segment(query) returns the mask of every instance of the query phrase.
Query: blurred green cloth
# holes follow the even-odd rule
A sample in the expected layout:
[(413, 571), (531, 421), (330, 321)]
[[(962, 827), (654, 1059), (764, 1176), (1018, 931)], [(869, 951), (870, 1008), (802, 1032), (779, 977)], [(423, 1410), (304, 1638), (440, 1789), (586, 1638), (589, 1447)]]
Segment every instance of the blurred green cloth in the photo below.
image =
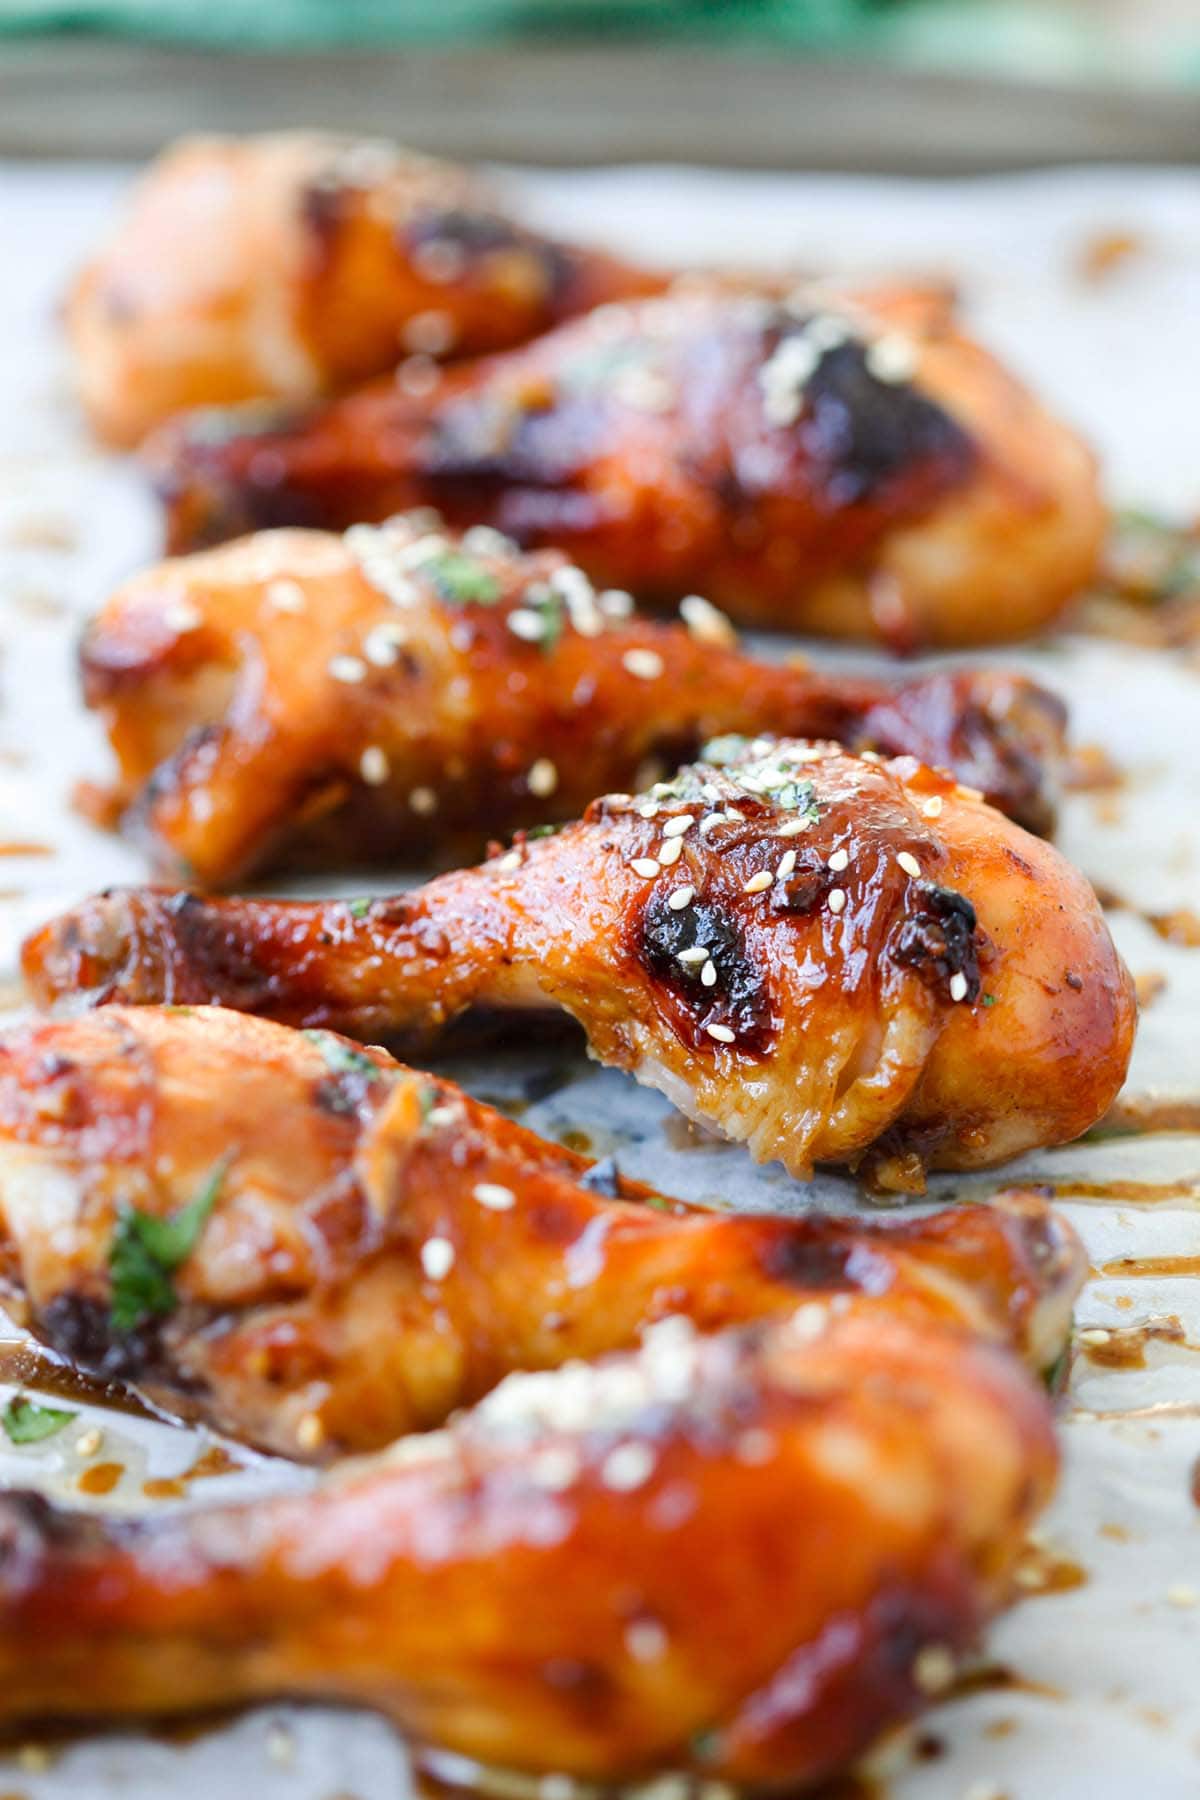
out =
[(323, 47), (386, 46), (639, 39), (705, 44), (729, 49), (777, 46), (801, 52), (867, 53), (903, 66), (1024, 76), (1036, 79), (1173, 80), (1194, 78), (1200, 59), (1200, 18), (1182, 3), (1176, 24), (1159, 23), (1154, 32), (1138, 29), (1138, 6), (1096, 8), (1071, 0), (0, 0), (0, 35), (34, 36), (56, 32), (101, 33), (232, 50), (315, 50)]

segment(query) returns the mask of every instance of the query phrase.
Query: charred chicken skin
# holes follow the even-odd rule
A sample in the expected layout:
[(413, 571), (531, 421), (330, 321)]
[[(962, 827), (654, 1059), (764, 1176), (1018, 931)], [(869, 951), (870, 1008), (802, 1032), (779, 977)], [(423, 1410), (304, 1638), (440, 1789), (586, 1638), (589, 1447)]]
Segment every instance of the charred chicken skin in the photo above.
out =
[(121, 587), (87, 633), (81, 656), (85, 698), (106, 720), (120, 775), (105, 804), (150, 851), (161, 873), (221, 887), (280, 858), (339, 866), (456, 849), (473, 858), (493, 834), (577, 815), (596, 793), (642, 780), (649, 764), (664, 774), (714, 734), (763, 730), (831, 739), (943, 765), (1033, 828), (1050, 825), (1066, 714), (1057, 699), (1021, 675), (962, 670), (891, 685), (756, 661), (739, 651), (726, 620), (697, 596), (684, 603), (685, 625), (631, 618), (625, 594), (596, 594), (584, 574), (555, 551), (523, 555), (487, 527), (451, 537), (409, 516), (337, 537), (304, 531), (276, 531), (152, 569)]
[(389, 370), (410, 355), (410, 372), (425, 371), (432, 356), (486, 352), (519, 343), (566, 317), (614, 297), (655, 291), (664, 280), (599, 253), (548, 241), (509, 218), (487, 185), (462, 169), (381, 142), (297, 132), (236, 139), (209, 136), (185, 139), (165, 153), (140, 184), (122, 226), (73, 286), (66, 317), (83, 403), (96, 433), (115, 445), (135, 445), (149, 429), (183, 407), (253, 400), (307, 401)]
[(831, 300), (824, 292), (798, 292), (788, 301), (716, 287), (600, 308), (523, 348), (445, 370), (417, 397), (390, 381), (320, 409), (278, 418), (197, 412), (165, 430), (146, 452), (167, 504), (171, 547), (185, 549), (277, 524), (346, 526), (431, 503), (453, 524), (490, 523), (526, 546), (560, 545), (597, 585), (631, 590), (656, 605), (699, 591), (744, 623), (841, 637), (879, 639), (895, 647), (972, 644), (1024, 636), (1044, 625), (1094, 570), (1105, 520), (1090, 453), (1007, 373), (956, 329), (943, 302), (895, 290)]
[(593, 1364), (514, 1376), (444, 1430), (332, 1475), (307, 1494), (128, 1522), (70, 1516), (20, 1493), (0, 1501), (0, 1712), (5, 1716), (162, 1714), (287, 1694), (332, 1697), (382, 1708), (414, 1738), (495, 1766), (617, 1780), (670, 1768), (790, 1792), (837, 1769), (953, 1680), (955, 1659), (1005, 1597), (1028, 1528), (1053, 1487), (1055, 1452), (1047, 1399), (1008, 1353), (964, 1334), (888, 1316), (879, 1304), (849, 1298), (843, 1310), (819, 1301), (787, 1318), (703, 1336), (674, 1319), (654, 1327), (642, 1348)]
[(152, 889), (101, 894), (40, 929), (24, 946), (25, 975), (40, 1002), (216, 1002), (298, 1024), (421, 1043), (470, 1011), (564, 1009), (584, 1027), (593, 1055), (659, 1088), (685, 1111), (803, 1176), (818, 1162), (851, 1163), (881, 1187), (920, 1188), (925, 1168), (972, 1169), (1076, 1136), (1103, 1115), (1125, 1076), (1136, 1016), (1132, 986), (1089, 885), (1057, 854), (952, 781), (910, 759), (855, 758), (834, 745), (730, 739), (643, 796), (611, 795), (592, 804), (581, 822), (390, 899), (328, 902), (216, 900)]
[[(1011, 1346), (1037, 1369), (1059, 1356), (1083, 1270), (1078, 1241), (1041, 1201), (1026, 1196), (894, 1224), (816, 1213), (800, 1218), (739, 1216), (685, 1207), (521, 1129), (451, 1085), (326, 1032), (305, 1033), (218, 1009), (106, 1008), (73, 1020), (44, 1021), (0, 1037), (0, 1272), (31, 1329), (76, 1365), (137, 1383), (154, 1398), (270, 1451), (314, 1460), (378, 1448), (407, 1432), (436, 1426), (516, 1370), (546, 1369), (635, 1345), (642, 1330), (670, 1313), (705, 1331), (782, 1313), (817, 1300), (965, 1329)], [(164, 1289), (151, 1293), (132, 1250), (188, 1214), (198, 1195), (208, 1195), (194, 1245)]]

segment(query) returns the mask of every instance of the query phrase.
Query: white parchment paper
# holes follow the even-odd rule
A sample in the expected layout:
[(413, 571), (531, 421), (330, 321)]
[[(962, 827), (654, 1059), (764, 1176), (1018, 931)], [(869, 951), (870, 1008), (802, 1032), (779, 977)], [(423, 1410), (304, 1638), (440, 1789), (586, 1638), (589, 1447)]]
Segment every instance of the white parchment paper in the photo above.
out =
[[(1200, 346), (1200, 182), (1187, 172), (1110, 170), (944, 183), (622, 169), (594, 174), (508, 176), (539, 220), (658, 259), (790, 263), (826, 270), (949, 274), (960, 284), (971, 321), (1102, 448), (1114, 499), (1182, 512), (1200, 510)], [(1064, 1411), (1065, 1482), (1041, 1538), (1076, 1586), (1027, 1598), (991, 1632), (974, 1690), (943, 1705), (885, 1756), (880, 1790), (899, 1800), (1178, 1800), (1200, 1794), (1200, 1518), (1191, 1487), (1200, 1445), (1200, 1282), (1191, 1276), (1096, 1276), (1078, 1306), (1081, 1326), (1125, 1330), (1152, 1316), (1179, 1319), (1183, 1339), (1151, 1343), (1144, 1368), (1112, 1368), (1078, 1354)], [(37, 844), (38, 854), (0, 856), (0, 1003), (17, 1004), (14, 951), (26, 929), (91, 888), (143, 875), (136, 855), (82, 823), (67, 804), (72, 781), (104, 768), (104, 744), (74, 698), (73, 645), (79, 625), (117, 578), (155, 554), (156, 519), (131, 469), (89, 447), (72, 408), (53, 312), (70, 270), (105, 228), (129, 173), (113, 169), (0, 167), (5, 266), (0, 284), (0, 845)], [(1164, 943), (1139, 914), (1200, 905), (1200, 674), (1194, 662), (1125, 645), (1061, 638), (1004, 658), (1028, 667), (1070, 701), (1078, 739), (1102, 743), (1129, 774), (1122, 791), (1069, 800), (1060, 842), (1093, 879), (1132, 903), (1111, 921), (1134, 973), (1166, 980), (1145, 1016), (1124, 1100), (1149, 1107), (1200, 1102), (1200, 950)], [(274, 1706), (181, 1742), (122, 1733), (0, 1754), (0, 1790), (38, 1800), (254, 1793), (256, 1800), (383, 1800), (409, 1791), (404, 1748), (383, 1722), (365, 1715)], [(533, 1044), (500, 1061), (461, 1063), (452, 1072), (487, 1098), (520, 1105), (525, 1122), (548, 1135), (583, 1132), (597, 1155), (618, 1150), (624, 1167), (682, 1195), (761, 1209), (859, 1205), (851, 1183), (827, 1177), (807, 1190), (680, 1126), (661, 1100), (580, 1061), (568, 1086), (527, 1106), (528, 1083), (557, 1059)], [(1164, 1132), (1097, 1139), (1031, 1157), (993, 1177), (939, 1178), (930, 1199), (985, 1194), (1020, 1178), (1050, 1183), (1099, 1267), (1118, 1258), (1200, 1255), (1200, 1137)], [(45, 1446), (0, 1447), (0, 1479), (75, 1493), (78, 1471), (103, 1454), (126, 1471), (105, 1506), (140, 1507), (146, 1478), (177, 1474), (195, 1460), (196, 1439), (157, 1422), (88, 1413)], [(282, 1465), (248, 1459), (246, 1467), (193, 1488), (191, 1505), (307, 1479)], [(1131, 234), (1137, 247), (1099, 281), (1079, 273), (1089, 243), (1110, 233)], [(89, 1451), (86, 1433), (99, 1422), (105, 1441)]]

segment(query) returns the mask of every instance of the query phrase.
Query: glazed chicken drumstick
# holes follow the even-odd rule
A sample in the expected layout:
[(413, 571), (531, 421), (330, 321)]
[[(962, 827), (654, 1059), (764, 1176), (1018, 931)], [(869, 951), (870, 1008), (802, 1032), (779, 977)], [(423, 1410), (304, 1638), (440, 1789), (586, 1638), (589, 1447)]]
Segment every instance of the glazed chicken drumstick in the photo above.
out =
[(625, 588), (658, 605), (700, 592), (741, 622), (843, 637), (880, 639), (893, 646), (974, 644), (1023, 636), (1045, 624), (1093, 572), (1105, 524), (1092, 458), (1080, 442), (953, 324), (943, 300), (891, 290), (851, 297), (800, 291), (789, 302), (716, 286), (598, 309), (520, 349), (445, 370), (417, 397), (389, 381), (315, 411), (281, 416), (195, 413), (164, 429), (146, 452), (168, 509), (170, 545), (182, 550), (276, 524), (345, 527), (429, 503), (453, 524), (490, 523), (523, 544), (561, 546), (599, 587)]
[(593, 803), (582, 822), (390, 899), (333, 902), (223, 901), (151, 889), (103, 894), (46, 925), (25, 944), (24, 971), (39, 1001), (218, 1002), (296, 1023), (422, 1042), (470, 1011), (564, 1009), (585, 1028), (593, 1055), (661, 1089), (682, 1109), (804, 1176), (816, 1162), (851, 1162), (881, 1186), (920, 1188), (925, 1168), (972, 1168), (1078, 1135), (1104, 1113), (1124, 1078), (1135, 1023), (1133, 990), (1090, 887), (1059, 855), (943, 776), (909, 759), (855, 758), (832, 745), (733, 740), (639, 798), (619, 793)]
[(573, 313), (615, 297), (653, 292), (664, 280), (599, 253), (549, 241), (512, 220), (486, 183), (467, 171), (388, 144), (308, 131), (236, 139), (210, 136), (185, 139), (166, 152), (145, 176), (119, 229), (74, 285), (66, 315), (83, 402), (95, 431), (113, 444), (135, 444), (149, 428), (183, 407), (247, 400), (308, 400), (389, 370), (407, 353), (421, 370), (433, 355), (477, 353), (520, 342)]
[(686, 624), (666, 625), (632, 618), (626, 594), (596, 594), (584, 574), (555, 551), (524, 555), (488, 528), (450, 536), (411, 515), (339, 536), (297, 531), (272, 532), (150, 570), (120, 587), (87, 632), (81, 656), (85, 698), (106, 720), (120, 774), (103, 807), (148, 847), (161, 873), (219, 887), (283, 858), (336, 867), (454, 848), (473, 859), (493, 834), (577, 815), (597, 792), (636, 784), (656, 761), (662, 774), (718, 733), (763, 731), (828, 738), (942, 765), (1033, 829), (1049, 828), (1066, 715), (1056, 698), (1025, 677), (998, 671), (946, 671), (893, 685), (755, 661), (739, 651), (725, 619), (697, 596), (684, 602)]
[[(643, 1329), (670, 1312), (705, 1330), (790, 1312), (815, 1299), (965, 1329), (1012, 1346), (1037, 1370), (1059, 1357), (1083, 1269), (1078, 1241), (1042, 1203), (1027, 1196), (895, 1224), (815, 1213), (802, 1218), (747, 1217), (690, 1209), (532, 1135), (443, 1082), (341, 1039), (218, 1010), (112, 1009), (16, 1029), (0, 1038), (0, 1279), (31, 1330), (79, 1367), (137, 1383), (155, 1400), (275, 1453), (324, 1460), (439, 1424), (515, 1370), (544, 1369), (634, 1345)], [(141, 1257), (205, 1195), (191, 1253), (152, 1287)]]
[(336, 1698), (383, 1709), (414, 1738), (495, 1767), (616, 1780), (672, 1769), (791, 1792), (833, 1772), (954, 1680), (955, 1660), (1006, 1596), (1027, 1530), (1052, 1489), (1056, 1459), (1047, 1399), (1006, 1352), (953, 1332), (892, 1317), (851, 1300), (843, 1312), (816, 1302), (793, 1318), (697, 1337), (675, 1319), (656, 1326), (641, 1349), (595, 1364), (509, 1378), (471, 1413), (297, 1496), (125, 1522), (65, 1514), (26, 1494), (0, 1498), (0, 1716), (143, 1716), (290, 1695)]

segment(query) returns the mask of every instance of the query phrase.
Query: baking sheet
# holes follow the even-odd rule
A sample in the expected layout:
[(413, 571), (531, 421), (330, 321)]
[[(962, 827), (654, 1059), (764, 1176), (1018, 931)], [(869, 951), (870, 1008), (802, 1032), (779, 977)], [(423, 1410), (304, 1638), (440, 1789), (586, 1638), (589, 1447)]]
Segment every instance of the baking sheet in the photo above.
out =
[[(972, 322), (1101, 446), (1114, 499), (1182, 513), (1200, 510), (1194, 415), (1200, 384), (1200, 183), (1183, 171), (1109, 171), (940, 183), (625, 169), (508, 177), (545, 224), (648, 256), (945, 274), (960, 282)], [(1086, 1349), (1075, 1358), (1063, 1420), (1066, 1478), (1039, 1538), (1054, 1592), (1032, 1593), (992, 1630), (973, 1681), (875, 1760), (888, 1800), (1178, 1800), (1200, 1793), (1200, 1512), (1191, 1493), (1200, 1444), (1200, 1280), (1180, 1276), (1094, 1278), (1077, 1308), (1081, 1327), (1127, 1330), (1152, 1317), (1178, 1318), (1183, 1341), (1151, 1340), (1144, 1368), (1108, 1368)], [(0, 166), (0, 214), (9, 251), (0, 292), (0, 847), (38, 845), (37, 853), (0, 855), (0, 1004), (17, 1004), (15, 949), (26, 929), (94, 886), (142, 878), (140, 860), (69, 810), (71, 783), (105, 767), (101, 736), (73, 699), (72, 656), (77, 628), (116, 579), (155, 553), (155, 516), (131, 469), (88, 446), (71, 405), (53, 311), (71, 266), (107, 225), (127, 170)], [(1063, 847), (1098, 883), (1129, 901), (1110, 921), (1135, 974), (1165, 982), (1144, 1017), (1121, 1115), (1200, 1120), (1200, 950), (1164, 942), (1143, 916), (1200, 905), (1200, 666), (1183, 656), (1063, 636), (1001, 659), (1026, 666), (1070, 701), (1078, 740), (1102, 743), (1127, 774), (1122, 788), (1071, 797), (1060, 834)], [(403, 1745), (379, 1719), (327, 1709), (274, 1706), (187, 1737), (125, 1733), (0, 1751), (0, 1792), (40, 1800), (252, 1792), (264, 1800), (390, 1800), (410, 1785)], [(551, 1137), (569, 1130), (671, 1193), (752, 1208), (862, 1205), (851, 1183), (826, 1176), (807, 1189), (684, 1126), (659, 1098), (578, 1058), (568, 1085), (530, 1105), (528, 1090), (562, 1056), (528, 1045), (502, 1060), (459, 1062), (451, 1072)], [(1051, 1183), (1098, 1267), (1119, 1258), (1200, 1254), (1200, 1134), (1107, 1135), (1026, 1158), (993, 1176), (937, 1178), (930, 1199), (983, 1195), (1018, 1179)], [(143, 1482), (177, 1476), (196, 1461), (197, 1439), (155, 1421), (89, 1413), (44, 1446), (0, 1448), (0, 1479), (76, 1493), (79, 1473), (104, 1458), (125, 1470), (103, 1505), (144, 1506)], [(188, 1487), (186, 1505), (307, 1480), (285, 1465), (247, 1457), (245, 1466)], [(1101, 280), (1082, 273), (1097, 240), (1119, 235), (1133, 245)]]

